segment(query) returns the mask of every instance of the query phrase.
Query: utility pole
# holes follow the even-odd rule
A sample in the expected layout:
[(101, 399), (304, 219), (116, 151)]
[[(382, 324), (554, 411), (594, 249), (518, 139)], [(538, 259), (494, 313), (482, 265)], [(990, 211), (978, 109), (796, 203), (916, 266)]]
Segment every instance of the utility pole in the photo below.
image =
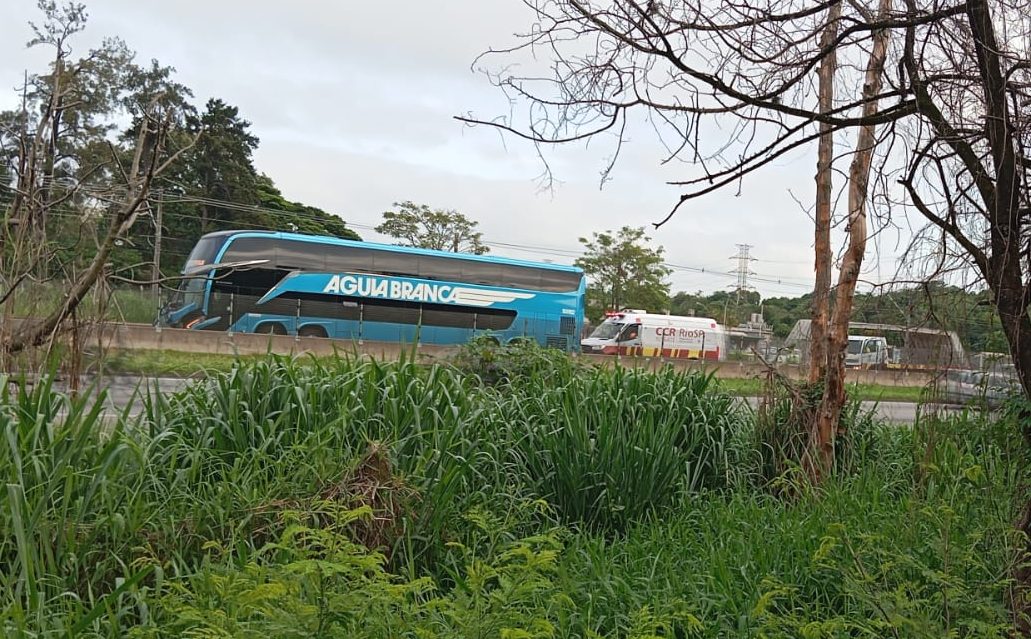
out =
[(158, 192), (158, 196), (156, 208), (154, 243), (154, 252), (152, 270), (152, 290), (155, 300), (155, 304), (160, 308), (160, 286), (161, 272), (160, 268), (161, 258), (161, 251), (163, 224), (163, 193)]

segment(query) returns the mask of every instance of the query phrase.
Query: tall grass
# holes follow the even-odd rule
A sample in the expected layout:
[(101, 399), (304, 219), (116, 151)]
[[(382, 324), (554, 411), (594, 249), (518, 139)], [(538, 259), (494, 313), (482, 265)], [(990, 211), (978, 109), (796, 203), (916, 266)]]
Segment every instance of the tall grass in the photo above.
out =
[(341, 482), (370, 445), (383, 445), (393, 473), (414, 491), (420, 507), (407, 513), (403, 537), (391, 541), (407, 545), (407, 559), (422, 565), (424, 554), (437, 552), (446, 545), (442, 533), (478, 502), (506, 490), (510, 475), (505, 444), (491, 431), (492, 421), (479, 401), (476, 389), (449, 367), (424, 368), (409, 360), (393, 363), (345, 359), (330, 365), (317, 360), (300, 367), (295, 360), (274, 357), (207, 380), (168, 400), (153, 398), (146, 412), (157, 460), (168, 468), (190, 468), (199, 476), (245, 483), (277, 484), (294, 499), (330, 490), (332, 484)]
[(712, 389), (713, 376), (667, 369), (657, 374), (628, 369), (597, 370), (572, 377), (566, 384), (555, 386), (547, 376), (537, 375), (510, 386), (501, 401), (523, 474), (532, 480), (535, 492), (555, 505), (564, 520), (616, 532), (646, 513), (673, 503), (681, 491), (726, 486), (728, 473), (727, 442), (741, 426), (742, 414), (732, 398)]
[[(103, 415), (98, 403), (62, 396), (43, 378), (35, 387), (0, 379), (0, 473), (0, 627), (4, 636), (125, 636), (132, 627), (150, 637), (248, 627), (269, 634), (314, 628), (326, 636), (500, 636), (583, 636), (596, 631), (608, 636), (798, 636), (805, 616), (833, 625), (875, 611), (895, 591), (913, 593), (914, 603), (900, 612), (899, 623), (921, 615), (926, 628), (951, 630), (976, 617), (998, 621), (1014, 496), (1027, 464), (1014, 425), (971, 415), (923, 422), (914, 429), (890, 429), (857, 416), (842, 472), (821, 492), (801, 492), (797, 502), (776, 500), (750, 479), (759, 471), (750, 419), (703, 374), (550, 366), (547, 354), (531, 353), (529, 365), (502, 365), (505, 374), (489, 380), (469, 369), (347, 358), (304, 362), (280, 356), (245, 362), (167, 397), (146, 390), (142, 415)], [(376, 602), (379, 624), (344, 623), (342, 616), (363, 601)], [(934, 590), (949, 592), (948, 615)]]
[(90, 405), (85, 395), (76, 400), (55, 392), (48, 377), (30, 389), (20, 383), (12, 387), (9, 379), (0, 375), (0, 424), (5, 438), (0, 464), (6, 487), (0, 498), (0, 567), (0, 588), (8, 622), (23, 628), (43, 628), (62, 621), (52, 615), (55, 609), (70, 609), (80, 618), (103, 604), (103, 593), (117, 591), (116, 578), (131, 576), (131, 571), (110, 542), (132, 527), (143, 513), (133, 507), (133, 497), (139, 486), (139, 449), (133, 440), (125, 436), (124, 422), (105, 433), (100, 402)]
[[(112, 289), (109, 293), (98, 291), (84, 299), (77, 311), (80, 320), (101, 319), (118, 322), (141, 323), (151, 323), (156, 319), (158, 304), (151, 292), (128, 287)], [(59, 307), (66, 293), (66, 286), (59, 283), (37, 283), (30, 286), (23, 287), (13, 299), (12, 312), (14, 316), (44, 316)]]

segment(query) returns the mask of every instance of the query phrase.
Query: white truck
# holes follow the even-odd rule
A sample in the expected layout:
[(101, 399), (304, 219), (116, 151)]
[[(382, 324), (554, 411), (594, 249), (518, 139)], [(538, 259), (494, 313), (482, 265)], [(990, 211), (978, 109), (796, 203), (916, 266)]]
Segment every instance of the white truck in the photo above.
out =
[(874, 337), (849, 335), (845, 361), (846, 367), (867, 368), (884, 368), (889, 362), (889, 350), (886, 339), (882, 337)]
[(606, 319), (581, 344), (582, 352), (590, 354), (614, 354), (635, 356), (695, 359), (722, 361), (726, 356), (726, 332), (715, 320), (708, 318), (676, 316), (650, 313), (638, 310), (626, 310), (620, 312), (608, 313)]

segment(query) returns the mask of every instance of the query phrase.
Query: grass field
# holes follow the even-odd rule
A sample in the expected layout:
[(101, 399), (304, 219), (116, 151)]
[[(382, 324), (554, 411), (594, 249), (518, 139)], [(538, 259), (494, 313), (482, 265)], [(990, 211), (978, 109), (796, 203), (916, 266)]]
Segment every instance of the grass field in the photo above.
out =
[[(231, 370), (238, 361), (251, 362), (261, 360), (264, 356), (246, 355), (242, 356), (211, 354), (186, 353), (167, 350), (156, 351), (148, 350), (118, 351), (109, 354), (104, 361), (104, 370), (111, 373), (159, 376), (196, 377)], [(922, 386), (893, 386), (862, 384), (849, 385), (849, 392), (852, 397), (866, 401), (926, 402), (930, 399)], [(762, 381), (754, 378), (719, 378), (718, 383), (723, 391), (735, 396), (759, 396), (762, 391)], [(311, 358), (301, 359), (302, 364)]]
[(103, 367), (106, 372), (114, 374), (131, 374), (158, 377), (201, 377), (213, 374), (228, 372), (238, 365), (252, 363), (265, 359), (266, 356), (208, 354), (204, 353), (191, 353), (167, 350), (125, 350), (109, 352), (103, 359)]
[(497, 354), (473, 351), (450, 367), (338, 359), (301, 362), (276, 356), (241, 362), (171, 397), (152, 397), (140, 417), (123, 416), (112, 428), (84, 401), (62, 397), (44, 383), (25, 388), (0, 383), (0, 423), (7, 439), (0, 449), (0, 625), (4, 636), (147, 637), (360, 637), (522, 638), (547, 637), (1007, 637), (1005, 594), (1014, 538), (1012, 531), (1029, 465), (1015, 421), (971, 414), (899, 428), (882, 426), (863, 413), (850, 410), (833, 475), (820, 487), (809, 486), (792, 468), (771, 476), (762, 433), (711, 377), (698, 374), (590, 369), (532, 348)]
[[(152, 324), (156, 318), (158, 305), (155, 298), (149, 291), (136, 288), (118, 288), (110, 291), (110, 295), (100, 297), (97, 290), (85, 298), (77, 311), (80, 320), (96, 319), (101, 315), (107, 321)], [(34, 284), (21, 287), (14, 299), (9, 312), (16, 317), (42, 317), (57, 308), (64, 296), (65, 288), (56, 284)]]

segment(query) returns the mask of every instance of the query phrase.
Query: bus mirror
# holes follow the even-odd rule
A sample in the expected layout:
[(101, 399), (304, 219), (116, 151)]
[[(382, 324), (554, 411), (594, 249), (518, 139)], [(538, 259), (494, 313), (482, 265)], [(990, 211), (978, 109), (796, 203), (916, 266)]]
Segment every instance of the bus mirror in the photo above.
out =
[(200, 267), (195, 270), (191, 270), (190, 274), (194, 275), (202, 273), (208, 273), (219, 270), (240, 270), (249, 268), (260, 265), (267, 264), (270, 260), (251, 260), (247, 261), (221, 263), (205, 265)]

